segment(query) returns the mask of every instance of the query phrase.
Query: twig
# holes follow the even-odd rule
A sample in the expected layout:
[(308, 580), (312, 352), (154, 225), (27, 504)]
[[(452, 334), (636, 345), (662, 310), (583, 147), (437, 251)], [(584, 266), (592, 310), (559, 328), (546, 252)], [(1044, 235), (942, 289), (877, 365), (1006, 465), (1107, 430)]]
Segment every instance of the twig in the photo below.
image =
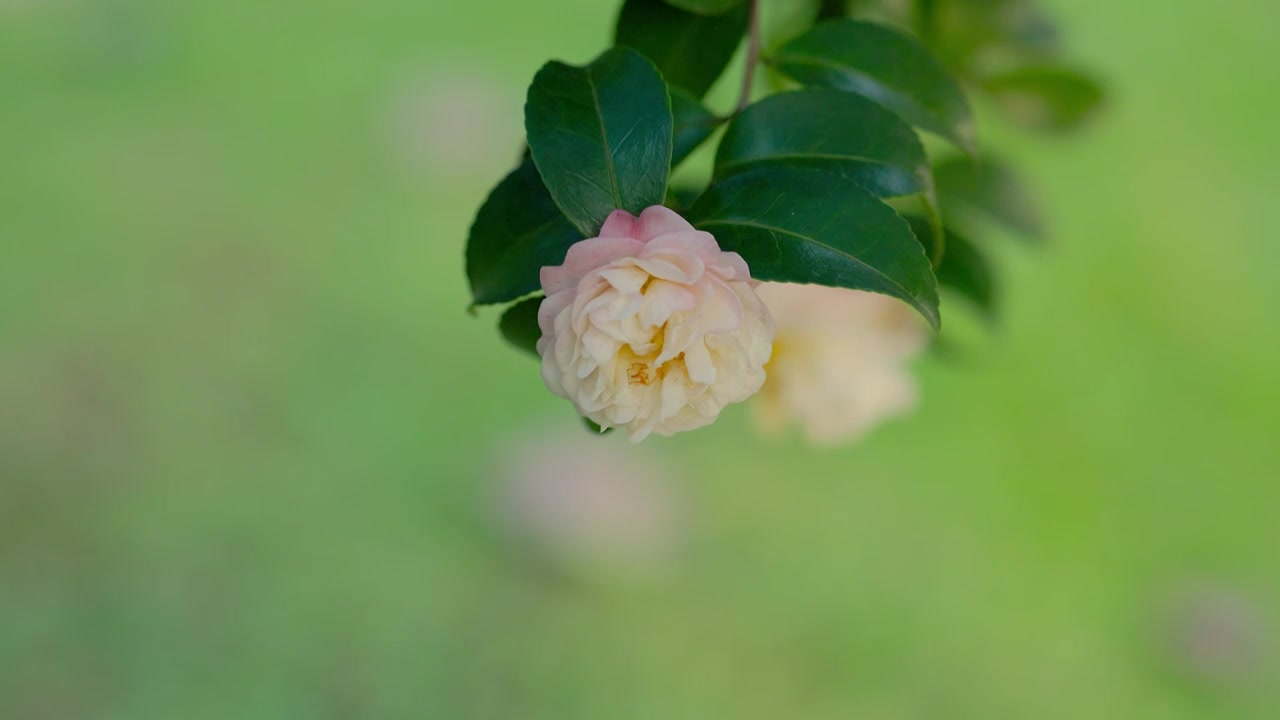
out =
[(761, 47), (759, 9), (759, 0), (749, 0), (748, 46), (742, 88), (736, 111), (740, 112), (750, 103), (754, 82), (756, 66), (758, 65)]

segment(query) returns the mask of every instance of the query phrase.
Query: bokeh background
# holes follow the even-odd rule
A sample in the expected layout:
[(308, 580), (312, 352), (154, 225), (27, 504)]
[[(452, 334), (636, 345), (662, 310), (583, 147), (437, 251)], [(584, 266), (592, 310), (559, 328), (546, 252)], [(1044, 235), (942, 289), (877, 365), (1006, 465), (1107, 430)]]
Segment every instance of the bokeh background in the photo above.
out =
[(1005, 300), (999, 329), (985, 333), (958, 308), (943, 307), (950, 327), (965, 328), (963, 353), (921, 361), (922, 407), (854, 447), (813, 452), (796, 436), (760, 442), (741, 407), (707, 430), (629, 448), (622, 437), (588, 438), (566, 404), (545, 392), (532, 361), (499, 342), (492, 309), (469, 317), (461, 251), (473, 210), (518, 154), (524, 86), (548, 57), (584, 62), (606, 45), (616, 4), (605, 0), (301, 2), (0, 1), (0, 718), (1280, 718), (1280, 342), (1277, 225), (1268, 216), (1280, 183), (1275, 80), (1279, 12), (1273, 2), (1050, 0), (1074, 59), (1107, 80), (1108, 108), (1083, 131), (1060, 139), (1021, 134), (984, 115), (983, 136), (1019, 163), (1040, 192), (1053, 240), (1042, 247), (995, 241)]

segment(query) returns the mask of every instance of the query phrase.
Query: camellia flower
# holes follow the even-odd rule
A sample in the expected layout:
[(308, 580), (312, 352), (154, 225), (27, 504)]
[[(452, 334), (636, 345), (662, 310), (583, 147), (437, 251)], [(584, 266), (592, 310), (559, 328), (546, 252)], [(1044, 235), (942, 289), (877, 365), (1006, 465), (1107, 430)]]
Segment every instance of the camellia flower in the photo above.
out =
[(546, 295), (537, 316), (542, 334), (536, 348), (542, 358), (542, 376), (551, 391), (572, 401), (581, 414), (603, 427), (624, 427), (634, 443), (652, 433), (667, 435), (708, 425), (726, 405), (747, 399), (763, 385), (774, 333), (770, 314), (754, 291), (746, 262), (736, 253), (722, 251), (711, 234), (696, 229), (674, 212), (660, 205), (646, 208), (638, 218), (620, 209), (610, 214), (598, 236), (571, 245), (563, 265), (541, 268), (541, 284)]
[(811, 442), (825, 446), (856, 440), (880, 421), (913, 410), (917, 396), (916, 382), (905, 365), (925, 347), (928, 331), (907, 305), (890, 297), (874, 293), (812, 285), (761, 283), (756, 290), (775, 318), (777, 330), (773, 357), (768, 366), (769, 377), (754, 407), (757, 422), (765, 432), (777, 432), (790, 422), (798, 422)]

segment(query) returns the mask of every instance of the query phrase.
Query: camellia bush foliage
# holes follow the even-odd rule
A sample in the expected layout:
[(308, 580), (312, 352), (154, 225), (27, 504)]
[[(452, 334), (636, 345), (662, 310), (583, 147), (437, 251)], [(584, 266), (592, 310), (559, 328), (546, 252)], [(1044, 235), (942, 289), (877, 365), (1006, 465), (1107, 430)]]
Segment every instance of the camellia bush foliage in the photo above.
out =
[[(1063, 61), (1055, 27), (1030, 0), (821, 1), (817, 0), (625, 0), (618, 11), (613, 45), (584, 66), (550, 61), (534, 74), (525, 105), (526, 151), (517, 167), (498, 183), (478, 211), (466, 249), (473, 306), (506, 304), (498, 325), (506, 340), (542, 358), (542, 379), (596, 429), (625, 428), (632, 440), (693, 429), (713, 421), (724, 406), (761, 393), (760, 408), (780, 408), (809, 429), (810, 437), (851, 438), (874, 418), (910, 404), (913, 388), (900, 367), (942, 326), (941, 293), (990, 318), (996, 311), (996, 278), (981, 241), (994, 225), (1034, 240), (1045, 233), (1029, 193), (981, 137), (972, 107), (978, 101), (1032, 131), (1059, 131), (1079, 125), (1102, 101), (1098, 84)], [(708, 92), (727, 83), (740, 89), (730, 107), (710, 107)], [(715, 143), (701, 173), (680, 167), (703, 146)], [(741, 67), (741, 77), (721, 79), (729, 66)]]

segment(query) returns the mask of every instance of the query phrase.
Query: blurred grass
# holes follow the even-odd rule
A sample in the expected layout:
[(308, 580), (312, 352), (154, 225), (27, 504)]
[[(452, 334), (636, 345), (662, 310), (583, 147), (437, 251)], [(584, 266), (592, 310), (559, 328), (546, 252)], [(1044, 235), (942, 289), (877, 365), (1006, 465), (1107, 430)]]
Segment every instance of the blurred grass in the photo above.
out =
[[(1265, 210), (1278, 183), (1277, 96), (1261, 81), (1276, 52), (1271, 4), (1052, 2), (1075, 55), (1112, 87), (1109, 111), (1086, 133), (1049, 143), (985, 125), (1044, 191), (1055, 240), (1043, 250), (1002, 243), (1005, 325), (958, 366), (931, 359), (922, 366), (925, 403), (913, 419), (887, 426), (861, 447), (810, 454), (797, 441), (755, 442), (739, 407), (711, 429), (647, 446), (680, 476), (692, 534), (671, 579), (637, 587), (557, 580), (526, 568), (493, 537), (486, 509), (496, 456), (536, 425), (577, 425), (566, 405), (545, 393), (532, 363), (497, 342), (492, 311), (470, 319), (460, 255), (471, 213), (518, 149), (524, 84), (549, 55), (582, 62), (605, 44), (614, 3), (574, 0), (551, 3), (160, 3), (9, 0), (0, 18), (0, 718), (537, 717), (562, 718), (851, 717), (1275, 717), (1280, 710), (1280, 444), (1275, 226)], [(482, 134), (461, 162), (441, 148), (414, 154), (415, 91), (435, 103), (454, 97)], [(1184, 598), (1224, 597), (1201, 610), (1221, 616), (1229, 672), (1211, 673), (1180, 640)], [(476, 99), (448, 82), (456, 76), (492, 90)]]

